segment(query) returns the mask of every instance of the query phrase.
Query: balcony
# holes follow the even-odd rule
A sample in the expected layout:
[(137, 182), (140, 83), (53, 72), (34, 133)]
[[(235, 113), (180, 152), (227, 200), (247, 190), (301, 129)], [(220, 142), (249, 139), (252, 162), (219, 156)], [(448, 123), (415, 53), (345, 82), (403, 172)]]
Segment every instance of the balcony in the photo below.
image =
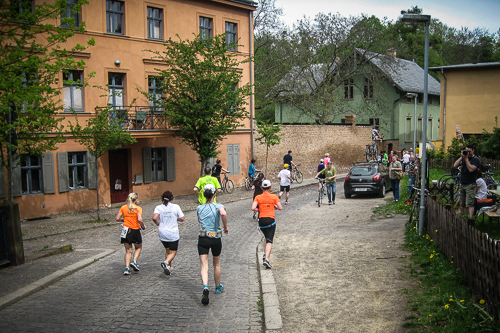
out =
[[(111, 109), (110, 120), (116, 121), (128, 131), (147, 131), (168, 130), (167, 117), (163, 112), (163, 108), (159, 107), (145, 106), (135, 106), (133, 107), (115, 107)], [(99, 112), (105, 108), (97, 107), (95, 112)]]

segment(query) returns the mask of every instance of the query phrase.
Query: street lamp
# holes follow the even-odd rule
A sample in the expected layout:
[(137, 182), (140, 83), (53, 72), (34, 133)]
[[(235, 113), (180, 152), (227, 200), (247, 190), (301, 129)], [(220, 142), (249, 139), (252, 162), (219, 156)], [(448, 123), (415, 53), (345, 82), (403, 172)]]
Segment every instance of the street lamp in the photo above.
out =
[(431, 17), (430, 15), (412, 14), (404, 14), (399, 18), (404, 24), (413, 25), (424, 23), (425, 25), (425, 44), (424, 67), (424, 90), (423, 113), (423, 129), (422, 142), (421, 163), (421, 189), (420, 204), (419, 227), (419, 235), (423, 236), (424, 226), (425, 202), (425, 181), (427, 169), (426, 164), (426, 148), (427, 140), (426, 136), (427, 132), (427, 115), (428, 93), (428, 69), (429, 47), (429, 28)]
[(414, 126), (413, 145), (413, 154), (417, 155), (416, 154), (416, 136), (417, 136), (416, 132), (417, 126), (417, 102), (418, 94), (414, 93), (407, 93), (406, 96), (407, 97), (416, 99), (414, 101), (415, 108), (414, 106)]

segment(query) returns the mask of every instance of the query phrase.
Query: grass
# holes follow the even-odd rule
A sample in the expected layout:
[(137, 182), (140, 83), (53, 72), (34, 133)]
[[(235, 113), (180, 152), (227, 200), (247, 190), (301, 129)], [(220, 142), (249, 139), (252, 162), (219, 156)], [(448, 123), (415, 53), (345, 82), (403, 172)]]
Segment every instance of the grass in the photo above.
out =
[[(405, 266), (408, 278), (418, 281), (413, 287), (403, 291), (407, 298), (407, 308), (413, 313), (407, 317), (403, 326), (407, 332), (446, 332), (453, 333), (468, 332), (500, 332), (500, 317), (492, 318), (485, 310), (483, 305), (484, 301), (476, 297), (463, 276), (440, 251), (428, 234), (421, 237), (415, 231), (414, 226), (408, 226), (405, 233), (405, 240), (403, 247), (412, 255), (405, 259)], [(392, 202), (392, 198), (385, 199), (388, 203), (373, 210), (374, 217), (385, 217), (392, 214), (409, 214), (412, 206), (404, 204), (408, 197), (407, 184), (409, 179), (405, 178), (401, 181), (400, 202)], [(446, 172), (442, 170), (430, 170), (430, 179), (437, 179)]]

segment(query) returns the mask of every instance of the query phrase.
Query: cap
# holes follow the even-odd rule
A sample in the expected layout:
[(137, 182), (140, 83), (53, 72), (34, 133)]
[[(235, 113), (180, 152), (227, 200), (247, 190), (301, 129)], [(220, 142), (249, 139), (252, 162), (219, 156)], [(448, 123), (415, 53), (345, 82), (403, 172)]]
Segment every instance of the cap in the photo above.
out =
[(324, 159), (320, 159), (320, 162), (324, 162)]
[(206, 184), (204, 187), (204, 192), (205, 190), (209, 190), (213, 193), (211, 194), (214, 194), (216, 190), (214, 185), (212, 184)]
[(269, 180), (264, 180), (262, 183), (262, 187), (264, 188), (268, 188), (271, 187), (271, 181)]
[(329, 156), (329, 153), (325, 153), (325, 156)]
[(288, 168), (290, 166), (288, 164), (284, 164), (284, 168)]

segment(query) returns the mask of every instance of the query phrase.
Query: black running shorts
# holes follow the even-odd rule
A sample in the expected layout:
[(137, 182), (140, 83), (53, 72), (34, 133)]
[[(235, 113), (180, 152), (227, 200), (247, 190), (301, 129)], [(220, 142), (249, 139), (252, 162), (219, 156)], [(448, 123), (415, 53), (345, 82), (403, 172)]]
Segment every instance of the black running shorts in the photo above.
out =
[(140, 229), (133, 229), (129, 228), (127, 233), (126, 238), (121, 238), (121, 244), (127, 243), (130, 244), (134, 244), (132, 243), (138, 244), (142, 244), (142, 237)]
[(222, 246), (221, 238), (217, 238), (199, 237), (198, 244), (198, 251), (199, 255), (208, 255), (211, 248), (212, 254), (215, 257), (220, 256), (221, 252)]
[(175, 240), (177, 241), (161, 241), (165, 249), (170, 249), (172, 251), (177, 251), (178, 249), (179, 240)]
[(280, 184), (280, 192), (289, 192), (290, 190), (290, 185), (286, 186), (281, 186)]

